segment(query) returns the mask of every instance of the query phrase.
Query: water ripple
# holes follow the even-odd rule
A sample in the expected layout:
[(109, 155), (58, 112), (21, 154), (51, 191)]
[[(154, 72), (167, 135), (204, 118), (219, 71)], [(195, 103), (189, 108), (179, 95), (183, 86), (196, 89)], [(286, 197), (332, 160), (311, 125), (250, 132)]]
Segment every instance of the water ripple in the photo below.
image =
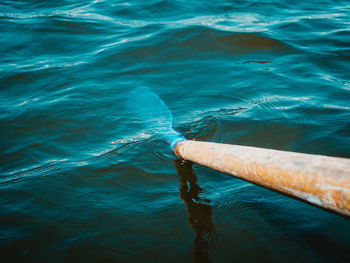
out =
[(131, 111), (125, 104), (134, 88), (141, 85), (149, 86), (168, 106), (173, 116), (173, 127), (190, 139), (345, 157), (350, 157), (349, 130), (350, 109), (349, 44), (350, 5), (345, 1), (271, 1), (238, 0), (233, 3), (226, 0), (215, 1), (155, 0), (146, 1), (128, 0), (86, 0), (78, 1), (3, 0), (0, 4), (0, 155), (0, 219), (1, 254), (8, 262), (39, 261), (77, 261), (108, 262), (172, 261), (224, 262), (237, 261), (292, 262), (350, 262), (345, 244), (349, 243), (349, 224), (345, 219), (298, 201), (198, 165), (179, 161), (156, 131), (146, 126), (147, 120), (135, 117), (135, 112), (142, 112), (142, 103), (135, 103)]

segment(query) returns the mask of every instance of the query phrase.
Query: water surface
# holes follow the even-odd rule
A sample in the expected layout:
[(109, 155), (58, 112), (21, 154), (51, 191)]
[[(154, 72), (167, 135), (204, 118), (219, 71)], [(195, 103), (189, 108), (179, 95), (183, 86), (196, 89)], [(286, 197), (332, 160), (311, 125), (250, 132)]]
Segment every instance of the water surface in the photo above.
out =
[[(146, 126), (127, 105), (130, 91), (136, 87), (147, 86), (163, 99), (173, 115), (174, 127), (190, 139), (236, 144), (350, 158), (350, 31), (350, 5), (346, 0), (297, 2), (288, 0), (260, 1), (179, 1), (130, 1), (98, 0), (69, 1), (3, 0), (0, 4), (0, 195), (0, 250), (2, 262), (258, 262), (350, 262), (350, 224), (348, 219), (209, 169), (177, 160), (161, 137)], [(141, 105), (134, 105), (136, 111), (142, 111)]]

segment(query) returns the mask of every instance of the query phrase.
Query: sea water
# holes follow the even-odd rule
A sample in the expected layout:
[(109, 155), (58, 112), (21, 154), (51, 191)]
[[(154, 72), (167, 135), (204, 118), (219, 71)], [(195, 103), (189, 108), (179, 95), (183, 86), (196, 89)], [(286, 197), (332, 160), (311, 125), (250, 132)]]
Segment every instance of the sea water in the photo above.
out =
[(156, 129), (150, 129), (145, 118), (139, 118), (143, 103), (128, 104), (132, 90), (144, 85), (162, 99), (173, 117), (172, 128), (191, 139), (350, 158), (350, 6), (348, 1), (241, 0), (237, 1), (131, 0), (87, 0), (77, 1), (1, 0), (0, 8), (0, 262), (350, 262), (350, 221), (346, 218), (218, 172), (177, 159)]

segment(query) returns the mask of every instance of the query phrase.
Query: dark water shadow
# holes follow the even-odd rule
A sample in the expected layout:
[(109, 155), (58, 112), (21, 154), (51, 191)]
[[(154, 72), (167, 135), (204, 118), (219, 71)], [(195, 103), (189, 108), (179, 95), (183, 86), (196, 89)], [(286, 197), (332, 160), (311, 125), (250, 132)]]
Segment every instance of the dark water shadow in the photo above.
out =
[(192, 262), (211, 262), (209, 256), (210, 252), (214, 249), (217, 236), (214, 225), (212, 221), (212, 212), (211, 208), (208, 204), (210, 200), (203, 199), (199, 196), (202, 190), (197, 183), (197, 178), (192, 167), (192, 163), (178, 159), (174, 161), (175, 166), (179, 177), (180, 187), (180, 199), (185, 203), (188, 216), (188, 222), (195, 232), (195, 236), (193, 244), (193, 255)]

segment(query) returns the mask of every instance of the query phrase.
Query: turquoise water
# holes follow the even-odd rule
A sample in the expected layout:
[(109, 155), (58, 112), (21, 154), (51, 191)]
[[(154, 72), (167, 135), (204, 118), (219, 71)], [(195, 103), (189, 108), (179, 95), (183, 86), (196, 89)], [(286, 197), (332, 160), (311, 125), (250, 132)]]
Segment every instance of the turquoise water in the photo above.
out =
[(350, 262), (350, 220), (345, 218), (221, 173), (176, 159), (166, 142), (134, 113), (143, 110), (137, 103), (130, 110), (130, 91), (139, 86), (147, 86), (163, 100), (173, 114), (173, 127), (190, 139), (245, 145), (350, 158), (350, 4), (346, 1), (291, 1), (287, 0), (253, 1), (171, 1), (167, 0), (135, 1), (73, 1), (3, 0), (0, 4), (0, 155), (0, 244), (1, 262)]

